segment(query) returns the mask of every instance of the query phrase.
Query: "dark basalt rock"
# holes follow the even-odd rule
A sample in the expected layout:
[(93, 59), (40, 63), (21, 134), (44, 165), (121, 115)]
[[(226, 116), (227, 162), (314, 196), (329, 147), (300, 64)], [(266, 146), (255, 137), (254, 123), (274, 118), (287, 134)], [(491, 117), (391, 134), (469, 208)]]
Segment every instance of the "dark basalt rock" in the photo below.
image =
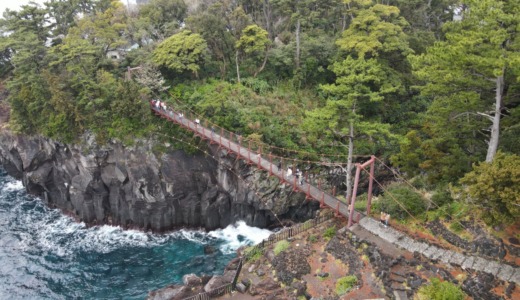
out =
[(301, 259), (303, 257), (308, 257), (311, 253), (310, 246), (306, 246), (299, 249), (290, 249), (279, 254), (275, 258), (272, 262), (272, 266), (276, 271), (277, 277), (284, 283), (288, 285), (292, 283), (294, 279), (301, 279), (302, 276), (310, 273), (311, 268), (307, 260)]
[[(471, 253), (475, 253), (481, 256), (486, 256), (486, 257), (503, 259), (507, 254), (505, 245), (502, 240), (494, 237), (489, 237), (487, 233), (483, 229), (478, 226), (474, 226), (471, 222), (461, 222), (464, 227), (470, 232), (477, 237), (473, 242), (469, 242), (461, 238), (457, 235), (446, 229), (440, 221), (436, 220), (427, 224), (427, 226), (432, 232), (434, 234), (442, 237), (451, 244), (456, 246)], [(511, 252), (511, 247), (506, 248)]]
[(110, 142), (103, 146), (97, 145), (93, 136), (85, 135), (80, 143), (73, 145), (63, 144), (46, 138), (15, 135), (4, 129), (0, 134), (0, 163), (10, 175), (22, 181), (28, 192), (39, 197), (51, 207), (59, 208), (89, 225), (109, 224), (160, 232), (182, 227), (203, 227), (208, 230), (224, 227), (238, 220), (245, 220), (249, 226), (265, 227), (279, 222), (274, 214), (281, 218), (287, 217), (299, 221), (313, 217), (318, 207), (314, 202), (306, 203), (304, 194), (293, 193), (291, 187), (279, 185), (277, 179), (268, 177), (266, 172), (256, 170), (254, 166), (249, 166), (217, 147), (209, 146), (210, 155), (190, 155), (181, 150), (172, 149), (162, 154), (153, 153), (155, 142), (147, 140), (136, 141), (135, 146), (124, 146), (117, 142)]
[(492, 293), (491, 290), (493, 288), (495, 279), (494, 276), (486, 273), (479, 272), (474, 276), (466, 279), (463, 283), (462, 288), (464, 292), (470, 296), (475, 299), (490, 299), (488, 300), (502, 299), (502, 298)]

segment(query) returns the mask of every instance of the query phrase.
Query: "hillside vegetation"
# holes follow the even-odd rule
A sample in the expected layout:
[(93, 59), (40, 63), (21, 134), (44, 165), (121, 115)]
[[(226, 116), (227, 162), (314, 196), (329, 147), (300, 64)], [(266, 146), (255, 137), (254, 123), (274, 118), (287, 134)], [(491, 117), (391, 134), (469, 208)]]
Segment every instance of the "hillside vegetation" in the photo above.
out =
[[(16, 11), (6, 10), (0, 20), (0, 73), (7, 90), (11, 130), (29, 134), (39, 134), (71, 143), (87, 131), (95, 133), (100, 143), (115, 139), (131, 144), (135, 138), (151, 136), (179, 147), (169, 136), (192, 137), (188, 132), (153, 116), (149, 111), (148, 100), (159, 97), (179, 109), (195, 111), (206, 119), (247, 138), (277, 147), (280, 156), (290, 150), (305, 151), (291, 156), (302, 160), (345, 163), (357, 162), (356, 156), (375, 154), (408, 180), (412, 180), (414, 187), (393, 186), (405, 206), (397, 206), (388, 194), (381, 198), (378, 207), (409, 218), (406, 207), (417, 217), (429, 219), (457, 215), (453, 207), (473, 207), (488, 224), (498, 225), (516, 222), (520, 214), (520, 41), (518, 37), (520, 0), (449, 0), (435, 1), (401, 0), (376, 1), (366, 0), (202, 0), (189, 6), (182, 0), (151, 0), (148, 4), (129, 9), (117, 0), (50, 0), (43, 6), (29, 4)], [(337, 187), (349, 194), (352, 179), (348, 178)], [(471, 218), (466, 214), (457, 218)]]

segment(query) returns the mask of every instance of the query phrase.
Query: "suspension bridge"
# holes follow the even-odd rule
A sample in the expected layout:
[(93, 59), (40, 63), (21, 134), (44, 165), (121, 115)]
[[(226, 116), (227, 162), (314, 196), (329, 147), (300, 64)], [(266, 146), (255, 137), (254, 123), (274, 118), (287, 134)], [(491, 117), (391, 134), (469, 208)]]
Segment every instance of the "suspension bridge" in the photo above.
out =
[(366, 211), (369, 215), (371, 203), (375, 156), (373, 156), (363, 164), (357, 164), (356, 175), (350, 205), (342, 201), (335, 196), (335, 188), (331, 194), (321, 189), (321, 183), (317, 186), (311, 184), (308, 179), (308, 175), (301, 176), (305, 178), (297, 178), (296, 174), (284, 169), (283, 162), (283, 158), (275, 157), (270, 153), (266, 155), (262, 151), (262, 145), (253, 143), (248, 139), (247, 146), (242, 144), (243, 140), (241, 136), (225, 130), (222, 128), (216, 132), (214, 127), (210, 128), (201, 124), (200, 120), (189, 113), (185, 116), (182, 112), (173, 110), (169, 107), (154, 102), (150, 102), (150, 107), (155, 114), (169, 121), (177, 124), (191, 131), (202, 139), (209, 140), (210, 144), (216, 144), (219, 148), (223, 148), (230, 152), (235, 154), (239, 159), (245, 160), (248, 164), (253, 165), (268, 172), (270, 176), (275, 176), (280, 179), (281, 183), (289, 184), (295, 192), (297, 191), (305, 193), (307, 199), (319, 201), (321, 207), (327, 206), (335, 211), (337, 216), (342, 216), (348, 219), (348, 227), (355, 223), (358, 223), (365, 215), (361, 212), (355, 210), (354, 206), (356, 198), (356, 194), (361, 170), (370, 166), (370, 173), (368, 193), (368, 199)]

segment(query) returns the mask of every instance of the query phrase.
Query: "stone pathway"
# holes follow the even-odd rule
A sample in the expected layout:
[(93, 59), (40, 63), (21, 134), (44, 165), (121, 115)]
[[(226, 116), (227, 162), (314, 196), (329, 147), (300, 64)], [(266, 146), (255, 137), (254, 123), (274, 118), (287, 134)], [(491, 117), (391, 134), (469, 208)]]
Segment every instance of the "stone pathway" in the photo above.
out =
[(383, 227), (380, 222), (368, 217), (366, 217), (360, 220), (359, 225), (370, 232), (391, 243), (394, 245), (411, 252), (418, 252), (432, 260), (439, 260), (444, 263), (460, 267), (464, 269), (469, 269), (483, 272), (491, 274), (506, 282), (513, 282), (520, 286), (520, 268), (475, 256), (461, 254), (455, 251), (447, 250), (422, 242), (415, 241), (406, 235), (390, 227)]

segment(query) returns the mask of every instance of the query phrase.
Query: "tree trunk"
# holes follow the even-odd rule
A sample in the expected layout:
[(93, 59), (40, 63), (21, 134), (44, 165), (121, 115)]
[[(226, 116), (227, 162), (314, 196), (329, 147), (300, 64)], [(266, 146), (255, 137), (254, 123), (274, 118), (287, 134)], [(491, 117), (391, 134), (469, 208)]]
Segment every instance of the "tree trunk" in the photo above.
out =
[(295, 63), (296, 69), (299, 69), (300, 67), (300, 19), (297, 20), (296, 29), (296, 48)]
[(241, 83), (240, 77), (239, 64), (238, 58), (239, 54), (239, 52), (240, 51), (236, 50), (235, 60), (236, 64), (237, 78), (237, 82), (240, 83)]
[(346, 178), (346, 199), (347, 203), (350, 203), (351, 196), (352, 190), (352, 167), (353, 151), (354, 143), (353, 145), (354, 133), (354, 124), (352, 119), (350, 122), (349, 134), (348, 153), (347, 163)]
[(267, 61), (268, 57), (268, 53), (269, 49), (266, 49), (265, 54), (265, 56), (262, 64), (259, 69), (257, 69), (253, 76), (255, 79), (257, 75), (265, 68)]
[(497, 77), (496, 82), (496, 88), (495, 109), (495, 113), (492, 121), (491, 132), (486, 158), (486, 162), (492, 162), (497, 151), (498, 146), (499, 142), (500, 124), (501, 110), (502, 104), (502, 100), (504, 89), (504, 74), (505, 70), (503, 70), (501, 76)]
[(266, 27), (269, 37), (270, 40), (274, 40), (274, 34), (272, 26), (272, 16), (271, 9), (270, 5), (269, 0), (264, 0), (263, 11), (266, 24)]

